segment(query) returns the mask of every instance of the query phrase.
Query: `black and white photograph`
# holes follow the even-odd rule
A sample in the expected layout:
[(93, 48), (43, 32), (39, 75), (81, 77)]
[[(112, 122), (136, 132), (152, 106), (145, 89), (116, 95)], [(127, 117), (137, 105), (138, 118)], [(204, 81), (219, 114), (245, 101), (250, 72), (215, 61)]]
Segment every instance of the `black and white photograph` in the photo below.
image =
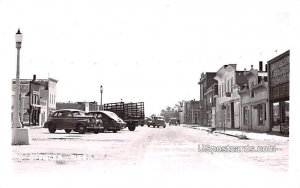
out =
[(298, 71), (297, 52), (294, 48), (299, 40), (293, 38), (300, 23), (296, 19), (300, 1), (294, 0), (92, 0), (0, 0), (0, 36), (1, 92), (0, 187), (41, 187), (45, 188), (64, 187), (150, 187), (241, 187), (246, 188), (269, 187), (299, 187), (300, 183), (296, 178), (299, 173), (299, 130), (297, 121)]

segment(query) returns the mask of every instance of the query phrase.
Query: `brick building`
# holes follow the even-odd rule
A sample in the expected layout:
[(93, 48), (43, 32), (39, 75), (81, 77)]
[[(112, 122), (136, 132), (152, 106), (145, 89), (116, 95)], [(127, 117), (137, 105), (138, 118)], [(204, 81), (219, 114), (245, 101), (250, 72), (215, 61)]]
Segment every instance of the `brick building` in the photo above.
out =
[(199, 122), (200, 126), (211, 126), (212, 115), (212, 107), (215, 107), (215, 99), (214, 97), (217, 87), (212, 85), (217, 85), (217, 81), (213, 78), (217, 75), (216, 74), (215, 72), (209, 72), (205, 73), (202, 73), (201, 76), (200, 80), (198, 83), (200, 86), (200, 114), (200, 118)]

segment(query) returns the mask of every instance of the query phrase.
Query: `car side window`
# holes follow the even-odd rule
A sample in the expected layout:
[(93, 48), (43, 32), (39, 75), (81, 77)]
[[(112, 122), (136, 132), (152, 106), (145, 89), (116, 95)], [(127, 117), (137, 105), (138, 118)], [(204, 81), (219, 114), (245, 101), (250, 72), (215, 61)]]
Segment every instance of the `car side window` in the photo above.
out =
[(68, 111), (64, 113), (64, 117), (72, 117), (72, 116), (71, 112), (68, 112)]
[(77, 117), (81, 115), (80, 114), (79, 112), (74, 112), (72, 113), (73, 117)]
[(62, 112), (58, 112), (56, 117), (62, 117), (63, 113)]

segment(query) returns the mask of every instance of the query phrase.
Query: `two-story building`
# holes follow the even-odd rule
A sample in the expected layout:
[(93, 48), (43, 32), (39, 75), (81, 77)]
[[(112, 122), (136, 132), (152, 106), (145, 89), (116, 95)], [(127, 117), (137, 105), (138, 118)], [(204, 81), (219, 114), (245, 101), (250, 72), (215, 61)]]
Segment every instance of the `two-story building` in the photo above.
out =
[[(52, 78), (46, 79), (20, 79), (20, 104), (19, 108), (20, 116), (20, 121), (25, 125), (31, 125), (42, 126), (47, 120), (49, 115), (56, 110), (56, 85), (58, 81)], [(14, 103), (15, 88), (16, 86), (14, 79), (12, 82), (12, 112), (14, 107), (13, 105)]]
[(280, 55), (268, 61), (268, 66), (269, 72), (268, 70), (269, 86), (269, 100), (270, 116), (270, 120), (271, 125), (270, 127), (270, 131), (279, 131), (289, 133), (289, 102), (290, 104), (289, 97), (289, 84), (290, 62), (290, 51), (288, 50)]
[(236, 64), (229, 64), (221, 67), (217, 72), (214, 78), (218, 83), (218, 94), (216, 98), (216, 127), (225, 128), (240, 128), (240, 96), (238, 92), (243, 85), (247, 84), (247, 79), (245, 75), (244, 76), (244, 71), (236, 71)]
[(213, 78), (217, 75), (216, 74), (215, 72), (205, 72), (207, 73), (202, 73), (201, 76), (200, 80), (198, 83), (200, 86), (200, 118), (199, 122), (200, 126), (211, 126), (212, 112), (212, 107), (214, 107), (215, 102), (214, 95), (215, 87), (216, 86), (212, 87), (213, 85), (217, 85), (217, 81)]
[(253, 68), (252, 64), (250, 71), (245, 71), (244, 75), (247, 77), (248, 83), (238, 92), (241, 98), (240, 102), (241, 106), (241, 129), (246, 130), (266, 132), (270, 130), (269, 117), (269, 111), (268, 88), (268, 80), (267, 65), (265, 71), (263, 71), (263, 63), (261, 60), (259, 63), (259, 70)]

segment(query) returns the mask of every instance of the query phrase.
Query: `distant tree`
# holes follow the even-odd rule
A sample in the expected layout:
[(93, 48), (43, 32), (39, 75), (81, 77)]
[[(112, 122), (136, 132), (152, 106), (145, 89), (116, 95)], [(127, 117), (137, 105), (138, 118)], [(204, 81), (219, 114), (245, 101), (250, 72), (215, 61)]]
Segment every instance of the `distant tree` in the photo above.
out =
[(169, 118), (179, 118), (179, 111), (182, 110), (183, 105), (184, 101), (179, 101), (178, 103), (174, 105), (174, 107), (167, 106), (167, 108), (162, 110), (161, 111), (160, 115), (165, 117), (166, 122), (167, 122), (171, 119)]

